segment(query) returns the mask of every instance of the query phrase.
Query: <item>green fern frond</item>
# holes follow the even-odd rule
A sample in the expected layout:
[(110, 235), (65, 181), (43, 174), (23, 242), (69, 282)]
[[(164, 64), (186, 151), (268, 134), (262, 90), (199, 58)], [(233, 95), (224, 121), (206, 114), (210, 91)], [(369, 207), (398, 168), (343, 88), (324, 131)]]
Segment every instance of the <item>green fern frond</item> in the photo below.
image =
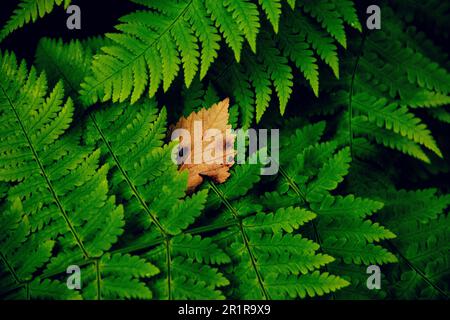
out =
[(300, 4), (307, 13), (311, 14), (311, 16), (318, 20), (318, 21), (328, 33), (330, 33), (345, 49), (347, 45), (347, 40), (345, 32), (342, 18), (340, 14), (343, 13), (348, 13), (348, 11), (341, 11), (336, 8), (341, 5), (327, 0), (319, 0), (317, 1), (310, 1), (300, 2)]
[(116, 254), (106, 254), (89, 266), (83, 269), (83, 281), (90, 283), (83, 289), (83, 298), (93, 300), (136, 299), (152, 299), (152, 293), (140, 278), (149, 278), (159, 273), (158, 268), (144, 260), (136, 256)]
[(107, 40), (100, 38), (91, 38), (81, 41), (75, 39), (65, 44), (62, 40), (43, 38), (39, 41), (36, 51), (35, 65), (40, 70), (45, 70), (48, 77), (49, 82), (55, 83), (62, 78), (66, 86), (67, 94), (77, 99), (77, 94), (84, 79), (90, 72), (90, 66), (93, 55), (103, 46), (109, 43)]
[[(362, 264), (369, 265), (373, 263), (381, 264), (397, 262), (396, 256), (380, 245), (373, 243), (385, 239), (390, 239), (396, 237), (391, 231), (376, 223), (365, 219), (383, 207), (382, 202), (351, 196), (353, 195), (333, 197), (329, 192), (335, 189), (347, 174), (349, 169), (350, 156), (348, 147), (337, 151), (337, 144), (329, 142), (320, 142), (325, 127), (323, 123), (308, 125), (301, 129), (297, 129), (294, 137), (291, 132), (286, 139), (282, 139), (282, 146), (288, 150), (295, 149), (291, 155), (280, 157), (280, 172), (276, 195), (285, 199), (275, 201), (271, 198), (271, 206), (279, 201), (280, 205), (293, 202), (306, 207), (318, 217), (310, 223), (310, 232), (319, 243), (322, 252), (337, 259), (330, 264), (330, 269), (339, 270), (338, 267), (349, 264)], [(292, 161), (292, 157), (295, 153), (297, 161)], [(352, 283), (352, 278), (348, 278)], [(343, 272), (342, 276), (346, 276)]]
[[(366, 116), (357, 116), (352, 119), (352, 126), (353, 126), (355, 135), (362, 136), (366, 136), (377, 143), (385, 146), (394, 149), (428, 163), (430, 163), (430, 160), (428, 156), (423, 150), (419, 144), (411, 140), (406, 137), (389, 130), (386, 130), (369, 121)], [(348, 127), (345, 127), (346, 132)]]
[[(200, 66), (200, 78), (204, 77), (211, 64), (216, 59), (220, 41), (219, 30), (234, 53), (235, 59), (239, 62), (244, 38), (248, 41), (251, 49), (256, 52), (256, 38), (260, 27), (258, 6), (247, 0), (232, 0), (225, 2), (194, 0), (167, 4), (163, 2), (134, 1), (149, 8), (151, 10), (135, 12), (121, 18), (121, 24), (115, 27), (120, 32), (106, 35), (114, 42), (113, 46), (102, 48), (103, 53), (97, 56), (92, 67), (93, 75), (86, 78), (81, 91), (85, 103), (89, 105), (99, 100), (105, 101), (122, 102), (131, 97), (131, 103), (136, 102), (148, 87), (150, 98), (155, 94), (162, 80), (164, 91), (167, 91), (179, 71), (179, 64), (183, 65), (185, 84), (189, 87)], [(201, 54), (198, 46), (197, 42), (201, 43)]]
[[(0, 104), (2, 117), (9, 120), (2, 129), (9, 133), (2, 156), (1, 181), (23, 181), (10, 189), (9, 196), (18, 197), (24, 200), (24, 209), (35, 228), (39, 229), (51, 222), (56, 223), (61, 228), (54, 236), (67, 231), (71, 238), (67, 245), (78, 247), (79, 253), (84, 257), (96, 256), (108, 249), (121, 232), (123, 209), (115, 206), (113, 197), (107, 197), (108, 189), (106, 183), (107, 166), (98, 167), (99, 152), (77, 145), (75, 136), (56, 140), (67, 128), (72, 120), (73, 105), (70, 99), (64, 104), (62, 83), (58, 83), (53, 91), (46, 97), (46, 80), (44, 74), (38, 75), (33, 67), (28, 74), (24, 62), (18, 68), (14, 54), (6, 54), (1, 57), (3, 78), (1, 84)], [(103, 217), (85, 222), (84, 217), (89, 216), (92, 211), (107, 213)], [(107, 237), (100, 232), (102, 223), (104, 228), (109, 227)], [(83, 202), (82, 198), (89, 199)], [(33, 223), (36, 218), (39, 222)]]
[(21, 0), (17, 7), (14, 11), (13, 14), (3, 27), (0, 32), (0, 42), (8, 36), (9, 34), (25, 25), (30, 22), (35, 22), (39, 18), (41, 18), (48, 14), (52, 12), (55, 6), (62, 6), (67, 9), (72, 0)]
[(275, 32), (276, 33), (278, 33), (280, 16), (282, 12), (281, 7), (282, 7), (281, 2), (281, 0), (258, 0), (259, 3), (262, 8), (266, 14), (268, 19), (272, 25)]
[[(292, 92), (293, 78), (292, 70), (288, 63), (291, 59), (310, 83), (316, 96), (319, 90), (318, 65), (314, 52), (330, 65), (335, 75), (339, 76), (337, 50), (334, 44), (333, 36), (343, 43), (346, 38), (343, 26), (344, 21), (360, 30), (360, 26), (352, 2), (346, 1), (338, 11), (333, 8), (341, 7), (339, 3), (322, 1), (319, 5), (311, 2), (302, 3), (308, 10), (312, 17), (286, 11), (285, 23), (281, 18), (282, 7), (279, 0), (259, 1), (260, 7), (247, 0), (236, 0), (223, 2), (195, 0), (178, 2), (169, 6), (160, 2), (134, 1), (147, 7), (151, 10), (135, 12), (121, 18), (122, 23), (115, 28), (121, 33), (107, 34), (114, 45), (102, 48), (102, 53), (97, 55), (92, 67), (93, 74), (88, 76), (82, 85), (81, 94), (85, 104), (90, 105), (99, 100), (104, 101), (122, 102), (130, 98), (133, 105), (148, 88), (150, 98), (155, 94), (161, 82), (166, 92), (178, 74), (182, 64), (184, 72), (185, 84), (189, 88), (200, 66), (200, 79), (203, 79), (212, 63), (218, 56), (220, 33), (232, 50), (236, 61), (241, 62), (241, 51), (243, 51), (243, 65), (236, 64), (231, 70), (231, 83), (239, 84), (230, 88), (239, 107), (240, 115), (243, 127), (248, 127), (252, 121), (256, 109), (256, 118), (258, 122), (269, 104), (271, 92), (270, 83), (272, 82), (279, 99), (280, 113), (283, 114)], [(284, 31), (273, 37), (259, 21), (261, 10), (266, 12), (274, 30), (280, 29)], [(328, 8), (326, 14), (319, 14), (319, 7)], [(314, 20), (324, 23), (324, 31)], [(249, 44), (250, 51), (243, 44), (245, 38)], [(259, 33), (264, 33), (262, 38), (255, 41)], [(257, 53), (256, 59), (246, 57)], [(252, 94), (251, 87), (255, 87), (256, 95)], [(282, 53), (278, 48), (278, 41), (282, 46)]]
[(397, 297), (403, 299), (412, 297), (435, 298), (448, 296), (448, 289), (447, 281), (450, 268), (448, 256), (449, 249), (448, 245), (449, 241), (448, 237), (450, 228), (449, 220), (445, 212), (450, 204), (450, 199), (449, 195), (439, 196), (436, 189), (429, 189), (416, 191), (392, 190), (379, 195), (385, 199), (386, 207), (382, 210), (384, 222), (396, 233), (402, 236), (392, 241), (399, 253), (399, 259), (407, 263), (398, 266), (391, 276), (391, 280), (395, 285)]

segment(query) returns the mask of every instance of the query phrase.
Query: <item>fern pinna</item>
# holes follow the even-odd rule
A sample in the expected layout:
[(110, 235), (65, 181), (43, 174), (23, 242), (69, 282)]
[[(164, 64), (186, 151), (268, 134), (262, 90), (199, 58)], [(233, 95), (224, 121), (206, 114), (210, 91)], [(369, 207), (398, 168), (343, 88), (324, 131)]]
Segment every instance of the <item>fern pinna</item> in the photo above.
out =
[[(0, 298), (6, 299), (448, 299), (449, 261), (448, 239), (449, 231), (448, 145), (449, 59), (431, 30), (421, 31), (422, 19), (441, 29), (449, 21), (444, 14), (429, 22), (431, 6), (445, 6), (433, 0), (405, 7), (405, 2), (383, 4), (383, 30), (367, 31), (361, 19), (365, 4), (349, 0), (229, 0), (225, 1), (195, 0), (152, 1), (132, 0), (139, 9), (122, 17), (113, 34), (80, 40), (40, 39), (32, 68), (9, 50), (0, 50), (0, 143)], [(247, 163), (232, 166), (230, 178), (222, 185), (208, 180), (193, 192), (187, 193), (187, 172), (179, 170), (170, 157), (176, 142), (169, 142), (170, 125), (181, 116), (212, 105), (226, 97), (231, 97), (229, 116), (233, 128), (280, 128), (279, 172), (272, 176), (261, 176), (261, 164), (252, 164), (266, 149), (247, 155)], [(0, 32), (0, 40), (20, 34), (16, 29), (49, 13), (56, 6), (67, 7), (70, 1), (22, 1)], [(68, 266), (79, 266), (82, 277), (81, 290), (71, 290), (66, 284)], [(377, 265), (382, 272), (381, 289), (368, 290), (367, 267)], [(426, 13), (419, 19), (409, 20), (418, 12)]]

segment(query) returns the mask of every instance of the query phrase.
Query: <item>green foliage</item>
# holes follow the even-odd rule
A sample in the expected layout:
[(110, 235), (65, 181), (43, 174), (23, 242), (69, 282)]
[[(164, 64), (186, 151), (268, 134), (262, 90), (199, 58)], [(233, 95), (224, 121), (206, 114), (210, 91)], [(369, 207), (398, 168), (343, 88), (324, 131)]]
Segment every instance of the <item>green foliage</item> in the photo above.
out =
[[(60, 39), (40, 39), (33, 68), (7, 50), (0, 54), (0, 299), (440, 299), (449, 297), (449, 231), (448, 210), (450, 203), (448, 179), (449, 67), (447, 55), (430, 34), (419, 31), (423, 25), (410, 18), (423, 10), (425, 21), (435, 1), (409, 7), (404, 16), (395, 9), (404, 7), (404, 0), (383, 9), (383, 29), (372, 32), (363, 31), (354, 0), (230, 0), (224, 1), (202, 0), (131, 0), (144, 8), (121, 17), (115, 32), (102, 37), (65, 42)], [(246, 163), (233, 165), (226, 183), (217, 184), (207, 179), (195, 192), (186, 193), (188, 172), (179, 170), (170, 159), (176, 143), (167, 141), (171, 124), (183, 115), (206, 108), (230, 95), (230, 124), (235, 128), (280, 128), (279, 159), (271, 158), (280, 169), (274, 176), (261, 175), (262, 164), (249, 160), (261, 159), (271, 144), (246, 157)], [(69, 1), (23, 1), (0, 33), (0, 39), (29, 21), (50, 12), (55, 5), (68, 5)], [(382, 290), (367, 290), (367, 266), (378, 265), (382, 271)], [(82, 277), (81, 291), (67, 289), (67, 266), (80, 266)], [(431, 24), (441, 28), (448, 23), (443, 13)]]
[(35, 22), (39, 18), (41, 18), (48, 14), (52, 12), (55, 6), (59, 6), (63, 5), (66, 9), (69, 5), (72, 0), (21, 0), (16, 8), (10, 18), (2, 28), (0, 31), (0, 41), (1, 41), (14, 31), (20, 28), (26, 24), (30, 22)]
[[(300, 15), (299, 11), (294, 15), (291, 8), (286, 8), (286, 19), (280, 23), (281, 5), (279, 0), (259, 1), (279, 39), (264, 38), (256, 42), (256, 38), (260, 30), (265, 31), (259, 20), (260, 13), (256, 5), (247, 0), (236, 0), (223, 2), (194, 0), (177, 2), (170, 5), (161, 1), (134, 1), (151, 9), (137, 12), (123, 17), (116, 29), (121, 32), (107, 35), (114, 42), (114, 46), (104, 47), (93, 63), (93, 75), (86, 78), (82, 86), (81, 94), (86, 104), (90, 105), (98, 100), (105, 101), (122, 102), (130, 98), (132, 104), (136, 102), (147, 88), (151, 98), (156, 93), (161, 82), (166, 93), (179, 71), (179, 64), (183, 66), (185, 84), (189, 88), (197, 72), (200, 63), (200, 79), (204, 78), (212, 63), (217, 58), (221, 31), (225, 41), (232, 50), (236, 61), (240, 61), (242, 56), (256, 55), (259, 59), (251, 58), (243, 65), (242, 76), (247, 80), (233, 80), (240, 85), (233, 90), (236, 100), (241, 106), (241, 113), (248, 113), (256, 108), (256, 118), (258, 122), (269, 104), (271, 90), (269, 86), (272, 81), (279, 99), (280, 113), (283, 114), (292, 91), (292, 71), (287, 58), (291, 59), (309, 81), (316, 95), (318, 95), (318, 65), (312, 49), (333, 68), (334, 73), (338, 77), (338, 66), (336, 48), (332, 37), (345, 47), (346, 41), (344, 22), (360, 30), (361, 28), (352, 3), (346, 0), (340, 9), (341, 4), (333, 1), (319, 1), (302, 3), (305, 13), (309, 13), (313, 19)], [(244, 117), (244, 126), (251, 122), (254, 115), (254, 111)], [(282, 54), (277, 47), (278, 41), (284, 44)], [(256, 88), (256, 99), (250, 89), (250, 83)], [(247, 81), (247, 89), (242, 93), (242, 81)], [(244, 38), (248, 43), (250, 48), (244, 47)], [(201, 51), (198, 46), (197, 42), (201, 43)], [(318, 23), (323, 26), (323, 31)]]
[[(236, 60), (240, 60), (244, 39), (246, 39), (252, 51), (256, 52), (256, 38), (260, 25), (259, 11), (256, 5), (247, 0), (236, 0), (220, 2), (210, 0), (206, 1), (201, 0), (172, 2), (135, 0), (135, 2), (149, 8), (120, 18), (121, 23), (115, 28), (122, 33), (107, 34), (115, 45), (102, 48), (103, 53), (96, 58), (92, 68), (94, 74), (86, 79), (81, 92), (86, 104), (90, 105), (98, 100), (124, 101), (131, 97), (131, 103), (136, 102), (147, 88), (151, 98), (155, 94), (161, 82), (166, 92), (180, 70), (179, 64), (183, 66), (185, 83), (189, 87), (200, 66), (200, 78), (204, 77), (212, 62), (217, 58), (220, 39), (219, 30), (233, 52)], [(268, 5), (277, 5), (274, 3), (270, 4), (266, 1), (262, 6), (267, 10)], [(197, 42), (201, 42), (201, 54), (199, 46)]]
[[(450, 103), (449, 93), (450, 73), (445, 68), (446, 55), (440, 52), (439, 48), (429, 40), (423, 39), (423, 34), (419, 33), (412, 27), (407, 28), (387, 6), (383, 13), (385, 20), (383, 29), (379, 32), (369, 34), (364, 42), (362, 52), (357, 52), (355, 57), (348, 66), (349, 72), (354, 78), (349, 77), (348, 82), (352, 89), (350, 102), (348, 87), (344, 88), (339, 84), (340, 91), (332, 102), (343, 106), (352, 113), (350, 125), (346, 114), (342, 119), (342, 132), (344, 140), (349, 141), (348, 127), (351, 126), (353, 130), (352, 135), (366, 137), (372, 141), (429, 163), (430, 156), (422, 147), (431, 151), (439, 157), (443, 157), (441, 149), (436, 142), (432, 132), (428, 127), (426, 113), (439, 120), (446, 122), (448, 112), (443, 108)], [(356, 154), (364, 152), (355, 147)], [(423, 47), (417, 44), (424, 41)], [(419, 109), (425, 109), (422, 114)], [(353, 69), (356, 63), (358, 68)]]
[(397, 257), (400, 263), (387, 274), (384, 292), (397, 299), (427, 299), (448, 298), (449, 263), (448, 258), (448, 236), (449, 232), (448, 209), (450, 205), (450, 194), (443, 194), (434, 188), (411, 191), (411, 190), (398, 190), (388, 181), (369, 181), (370, 177), (363, 177), (361, 172), (368, 169), (364, 164), (353, 173), (353, 178), (360, 181), (357, 187), (359, 194), (370, 194), (376, 199), (384, 203), (377, 220), (382, 221), (393, 232), (400, 236), (390, 241), (389, 246)]

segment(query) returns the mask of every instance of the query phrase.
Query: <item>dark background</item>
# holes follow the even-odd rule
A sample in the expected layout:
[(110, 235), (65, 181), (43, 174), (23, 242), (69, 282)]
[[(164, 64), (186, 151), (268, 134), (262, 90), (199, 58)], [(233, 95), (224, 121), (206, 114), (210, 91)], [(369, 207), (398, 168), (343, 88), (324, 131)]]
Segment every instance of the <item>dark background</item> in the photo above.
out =
[[(138, 7), (130, 2), (123, 0), (72, 0), (72, 4), (80, 6), (81, 12), (81, 30), (69, 30), (66, 26), (67, 18), (71, 15), (66, 13), (63, 6), (56, 6), (52, 12), (39, 19), (34, 23), (30, 23), (8, 35), (0, 44), (0, 50), (12, 50), (20, 58), (24, 58), (31, 64), (34, 60), (34, 56), (37, 45), (41, 37), (57, 38), (61, 38), (65, 40), (78, 39), (94, 36), (99, 36), (105, 33), (114, 31), (114, 27), (118, 22), (118, 18), (128, 13), (130, 13)], [(4, 26), (15, 9), (18, 6), (19, 0), (1, 0), (0, 5), (0, 27)]]

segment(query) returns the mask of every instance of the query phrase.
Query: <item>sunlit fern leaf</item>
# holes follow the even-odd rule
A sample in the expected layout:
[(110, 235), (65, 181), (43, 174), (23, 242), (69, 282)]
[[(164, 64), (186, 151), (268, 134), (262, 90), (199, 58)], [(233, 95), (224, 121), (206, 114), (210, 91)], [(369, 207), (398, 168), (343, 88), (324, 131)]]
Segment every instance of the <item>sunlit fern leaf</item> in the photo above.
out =
[[(44, 74), (38, 75), (33, 67), (28, 75), (24, 62), (18, 68), (13, 54), (4, 54), (2, 58), (2, 71), (0, 103), (2, 119), (10, 119), (4, 123), (3, 131), (8, 132), (5, 145), (6, 149), (2, 155), (1, 180), (6, 181), (23, 181), (9, 190), (10, 197), (20, 197), (23, 201), (23, 208), (31, 223), (33, 229), (40, 229), (50, 223), (59, 226), (53, 228), (53, 239), (59, 234), (64, 234), (68, 248), (74, 246), (83, 257), (96, 256), (107, 250), (122, 232), (123, 208), (115, 206), (114, 197), (107, 197), (108, 189), (106, 179), (108, 166), (98, 167), (99, 152), (78, 145), (77, 134), (56, 140), (67, 128), (72, 120), (73, 105), (70, 98), (64, 105), (62, 83), (58, 83), (49, 96), (45, 98), (47, 85)], [(98, 219), (84, 220), (95, 211)], [(107, 236), (102, 234), (101, 230), (108, 230)], [(97, 214), (105, 211), (105, 215)]]
[(344, 21), (347, 24), (361, 32), (362, 32), (362, 27), (357, 14), (356, 9), (353, 2), (349, 0), (331, 0), (331, 1), (334, 5), (335, 9), (337, 10)]
[[(158, 245), (169, 234), (179, 234), (192, 224), (202, 211), (208, 190), (204, 190), (184, 199), (186, 184), (186, 175), (177, 172), (177, 168), (171, 161), (172, 144), (164, 146), (166, 114), (164, 108), (159, 114), (154, 101), (147, 101), (130, 108), (125, 104), (111, 106), (109, 110), (94, 112), (90, 117), (84, 137), (85, 144), (98, 146), (105, 160), (111, 166), (110, 183), (113, 192), (117, 194), (125, 206), (126, 218), (125, 232), (119, 252), (127, 252), (136, 248), (147, 248), (155, 247), (147, 257), (152, 257), (154, 252), (158, 252), (164, 257), (162, 261), (153, 261), (162, 272), (158, 277), (165, 280), (155, 280), (150, 287), (157, 298), (177, 297), (194, 298), (206, 297), (201, 283), (186, 279), (186, 273), (181, 269), (188, 267), (193, 271), (198, 270), (198, 276), (204, 281), (212, 274), (216, 274), (218, 278), (217, 286), (223, 286), (229, 282), (208, 264), (222, 264), (229, 261), (229, 257), (207, 238), (202, 239), (198, 236), (181, 235), (172, 239), (169, 244)], [(150, 290), (128, 276), (115, 274), (110, 277), (102, 274), (102, 260), (99, 260), (100, 276), (95, 276), (96, 263), (85, 267), (92, 281), (84, 296), (89, 299), (102, 298), (148, 298), (152, 296)], [(62, 77), (76, 84), (66, 69), (62, 68)], [(128, 293), (116, 286), (126, 280), (130, 280), (130, 284), (126, 286)], [(167, 275), (173, 280), (173, 286), (159, 289), (159, 284), (168, 284)], [(217, 289), (213, 288), (210, 292), (213, 297), (224, 297)], [(97, 283), (105, 283), (109, 278), (111, 283), (105, 289), (98, 288)], [(133, 237), (131, 233), (137, 230), (146, 231), (139, 237)], [(53, 261), (51, 267), (55, 271), (63, 261)], [(187, 286), (177, 289), (177, 283)], [(214, 286), (210, 280), (206, 286)]]
[(373, 122), (378, 126), (391, 130), (413, 141), (423, 145), (437, 154), (437, 155), (442, 157), (442, 153), (437, 146), (429, 130), (414, 114), (410, 113), (406, 107), (398, 107), (395, 103), (387, 104), (385, 100), (377, 100), (369, 95), (362, 93), (353, 97), (353, 105), (355, 109), (362, 113), (367, 114), (369, 122)]
[[(217, 248), (217, 253), (210, 252), (214, 245), (206, 246), (211, 241), (206, 238), (202, 241), (198, 236), (194, 237), (183, 235), (169, 239), (168, 235), (178, 235), (192, 225), (202, 212), (207, 195), (207, 190), (200, 191), (186, 198), (187, 172), (178, 173), (177, 166), (172, 163), (171, 156), (174, 144), (163, 145), (166, 115), (164, 110), (158, 114), (154, 102), (149, 102), (129, 108), (125, 105), (117, 105), (108, 110), (97, 112), (91, 120), (86, 136), (87, 142), (97, 144), (101, 147), (107, 161), (113, 167), (111, 179), (112, 190), (119, 195), (124, 203), (128, 218), (126, 230), (144, 230), (147, 234), (125, 243), (125, 247), (146, 242), (148, 233), (159, 234), (160, 238), (167, 239), (146, 255), (162, 272), (151, 286), (158, 298), (207, 298), (219, 298), (223, 296), (217, 288), (229, 282), (214, 268), (208, 264), (228, 262), (228, 257)], [(192, 268), (192, 273), (197, 269), (199, 279), (189, 278), (183, 268)], [(204, 281), (209, 273), (216, 274), (219, 280), (216, 284)], [(121, 123), (126, 120), (128, 125)]]
[(283, 28), (279, 35), (280, 43), (285, 55), (289, 57), (302, 72), (307, 80), (308, 80), (316, 96), (318, 96), (319, 86), (319, 74), (317, 61), (313, 54), (313, 52), (310, 48), (309, 44), (305, 41), (305, 35), (287, 31), (292, 30), (292, 26), (287, 26), (283, 25)]
[(264, 48), (262, 53), (262, 59), (263, 63), (267, 66), (267, 71), (270, 75), (272, 80), (279, 99), (279, 106), (281, 115), (283, 115), (289, 98), (292, 92), (293, 80), (292, 70), (288, 63), (287, 58), (283, 56), (275, 46), (266, 46), (270, 43), (270, 39), (266, 37), (259, 42)]
[[(256, 109), (256, 122), (259, 122), (269, 106), (271, 99), (272, 89), (276, 92), (279, 102), (280, 115), (283, 115), (293, 90), (293, 70), (290, 62), (298, 68), (308, 81), (315, 95), (319, 96), (319, 64), (318, 57), (331, 67), (335, 76), (339, 78), (339, 68), (337, 52), (335, 41), (330, 33), (324, 30), (307, 14), (286, 10), (279, 24), (280, 33), (273, 35), (268, 28), (263, 27), (257, 45), (257, 51), (256, 55), (244, 48), (242, 58), (239, 66), (227, 64), (222, 66), (218, 64), (219, 73), (222, 80), (219, 84), (232, 94), (238, 103), (242, 126), (247, 127)], [(345, 10), (346, 19), (356, 26), (360, 25), (351, 4), (347, 2)], [(249, 83), (254, 90), (254, 98), (249, 90)]]
[[(431, 161), (419, 144), (409, 139), (392, 131), (381, 128), (375, 124), (368, 121), (367, 117), (363, 116), (359, 116), (352, 119), (352, 125), (356, 135), (366, 136), (377, 143), (402, 152), (428, 163)], [(345, 127), (346, 132), (348, 127)]]
[[(161, 81), (166, 92), (180, 70), (179, 64), (183, 65), (185, 83), (189, 87), (200, 66), (200, 78), (204, 77), (211, 64), (216, 58), (220, 40), (219, 31), (234, 52), (235, 58), (239, 61), (243, 43), (245, 36), (254, 52), (256, 48), (256, 37), (260, 27), (258, 6), (247, 0), (236, 0), (225, 2), (193, 0), (189, 1), (172, 2), (135, 0), (135, 2), (150, 8), (145, 11), (138, 11), (120, 18), (121, 24), (115, 27), (120, 33), (106, 34), (115, 43), (111, 46), (102, 48), (102, 53), (96, 56), (92, 67), (93, 75), (86, 78), (81, 91), (85, 104), (89, 105), (99, 100), (105, 101), (122, 102), (131, 97), (131, 103), (137, 102), (147, 87), (151, 96), (155, 95)], [(201, 55), (198, 44), (198, 40), (201, 45)]]
[(6, 208), (2, 208), (2, 215), (0, 216), (1, 226), (1, 231), (0, 242), (1, 246), (0, 253), (1, 263), (0, 273), (1, 293), (8, 292), (8, 289), (14, 288), (17, 285), (33, 279), (33, 273), (47, 262), (51, 255), (51, 252), (56, 242), (51, 240), (40, 241), (41, 239), (34, 234), (32, 232), (28, 218), (24, 214), (22, 204), (19, 198), (15, 198), (9, 203), (5, 204)]
[(281, 9), (282, 5), (281, 4), (281, 0), (258, 0), (258, 1), (260, 5), (263, 9), (266, 14), (267, 18), (271, 23), (276, 34), (277, 32), (278, 34), (280, 16), (282, 11)]
[(260, 26), (259, 19), (259, 14), (257, 6), (248, 0), (225, 0), (224, 3), (228, 11), (232, 14), (232, 18), (236, 21), (239, 26), (239, 28), (247, 40), (253, 52), (256, 52), (256, 38)]
[[(259, 214), (258, 225), (254, 224), (255, 218), (251, 216), (243, 220), (242, 225), (224, 232), (226, 236), (223, 240), (219, 240), (233, 259), (233, 267), (228, 271), (233, 275), (240, 275), (235, 280), (233, 294), (247, 299), (280, 298), (295, 298), (296, 296), (305, 297), (301, 292), (307, 288), (309, 284), (303, 283), (319, 275), (317, 271), (311, 272), (332, 261), (333, 257), (326, 255), (319, 254), (315, 251), (319, 248), (317, 244), (299, 235), (294, 235), (290, 233), (299, 227), (299, 222), (295, 221), (285, 224), (283, 229), (286, 233), (275, 227), (280, 219), (279, 215), (286, 211), (279, 210), (263, 219), (263, 213)], [(311, 282), (310, 286), (314, 286), (318, 289), (313, 291), (308, 290), (308, 296), (320, 295), (324, 292), (334, 291), (349, 284), (344, 280), (333, 276), (328, 279), (326, 274), (322, 274), (324, 280), (331, 280), (322, 283), (319, 279)], [(284, 278), (289, 278), (289, 283), (283, 284), (283, 281), (276, 281)], [(297, 294), (292, 293), (291, 286), (297, 290)], [(307, 220), (311, 219), (314, 215), (308, 214)], [(328, 288), (329, 284), (333, 288)]]

